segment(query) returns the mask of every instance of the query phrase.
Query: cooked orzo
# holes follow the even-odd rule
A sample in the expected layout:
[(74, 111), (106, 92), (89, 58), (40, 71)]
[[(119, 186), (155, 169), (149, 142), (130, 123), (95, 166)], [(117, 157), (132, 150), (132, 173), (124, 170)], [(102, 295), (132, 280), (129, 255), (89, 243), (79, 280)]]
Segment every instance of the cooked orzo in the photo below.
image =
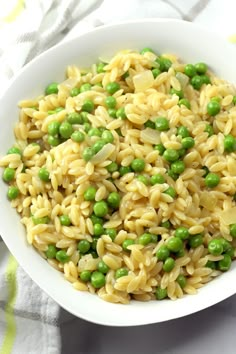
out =
[(233, 85), (217, 77), (209, 71), (206, 63), (184, 64), (173, 54), (157, 55), (148, 47), (139, 52), (127, 50), (118, 53), (108, 62), (101, 61), (87, 69), (82, 69), (74, 65), (67, 67), (65, 82), (59, 83), (53, 82), (46, 87), (45, 93), (36, 98), (19, 102), (19, 121), (14, 128), (16, 142), (0, 160), (0, 166), (4, 167), (3, 178), (9, 185), (8, 198), (21, 216), (21, 222), (25, 226), (27, 239), (50, 265), (64, 273), (65, 278), (72, 283), (75, 289), (98, 294), (102, 299), (112, 302), (127, 303), (132, 299), (143, 301), (180, 298), (185, 294), (195, 294), (200, 287), (231, 267), (232, 260), (235, 256), (236, 236), (236, 91)]

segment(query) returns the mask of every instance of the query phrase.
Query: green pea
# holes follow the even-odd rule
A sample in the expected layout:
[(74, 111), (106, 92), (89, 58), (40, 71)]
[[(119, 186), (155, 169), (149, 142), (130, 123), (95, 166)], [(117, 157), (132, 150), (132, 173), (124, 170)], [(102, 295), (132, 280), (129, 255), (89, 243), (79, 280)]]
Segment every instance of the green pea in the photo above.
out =
[(71, 225), (71, 221), (68, 215), (64, 215), (64, 214), (60, 216), (59, 217), (61, 225), (65, 226), (69, 226)]
[(146, 176), (142, 175), (138, 175), (137, 178), (137, 180), (141, 182), (146, 185), (149, 185), (149, 178)]
[(206, 267), (213, 269), (216, 269), (216, 262), (208, 260), (205, 266)]
[(105, 98), (105, 105), (109, 108), (113, 109), (115, 108), (117, 103), (116, 98), (112, 96), (109, 96)]
[(185, 64), (184, 72), (188, 77), (192, 77), (196, 75), (196, 69), (194, 65), (192, 64), (187, 64), (186, 66)]
[(167, 161), (169, 162), (173, 162), (177, 160), (178, 160), (179, 156), (178, 151), (170, 148), (169, 148), (165, 150), (163, 154), (163, 158)]
[(107, 92), (111, 95), (112, 95), (120, 89), (120, 87), (119, 83), (115, 82), (111, 82), (107, 84), (105, 88)]
[(224, 151), (228, 152), (232, 152), (236, 150), (236, 140), (233, 136), (229, 134), (224, 137)]
[(191, 236), (188, 243), (190, 244), (188, 245), (192, 248), (196, 248), (201, 245), (203, 244), (203, 238), (202, 234), (197, 234), (192, 236)]
[(185, 156), (186, 152), (186, 148), (185, 150), (182, 146), (182, 148), (178, 150), (178, 153), (180, 158), (184, 156)]
[(145, 161), (143, 159), (137, 158), (135, 159), (131, 162), (131, 167), (134, 172), (142, 172), (144, 170), (145, 166)]
[(70, 137), (74, 130), (72, 126), (69, 122), (65, 121), (63, 122), (62, 122), (59, 128), (59, 132), (61, 136), (62, 137), (66, 139), (70, 138)]
[(83, 122), (84, 122), (82, 117), (81, 114), (80, 114), (77, 112), (71, 112), (73, 113), (69, 113), (66, 118), (68, 122), (69, 123), (73, 125), (74, 124), (83, 124)]
[(18, 187), (12, 186), (11, 185), (8, 189), (7, 194), (7, 196), (9, 200), (13, 200), (17, 198), (19, 194), (19, 190)]
[(181, 239), (181, 240), (185, 240), (188, 239), (190, 234), (189, 233), (188, 229), (185, 227), (178, 227), (175, 231), (174, 236)]
[(171, 269), (172, 271), (175, 265), (175, 261), (172, 257), (168, 257), (164, 262), (163, 266), (163, 270), (166, 272), (171, 272)]
[(6, 168), (5, 168), (3, 172), (3, 176), (2, 177), (5, 182), (9, 182), (13, 180), (15, 177), (15, 170), (12, 168), (8, 167)]
[(33, 215), (32, 217), (32, 220), (35, 225), (42, 224), (48, 224), (50, 220), (48, 216), (37, 218), (36, 219)]
[(194, 76), (193, 76), (190, 82), (194, 89), (196, 90), (200, 90), (201, 86), (203, 85), (203, 81), (201, 76), (197, 75), (196, 75)]
[(234, 238), (236, 238), (236, 222), (235, 224), (231, 224), (230, 227), (230, 235)]
[(128, 249), (128, 245), (129, 246), (134, 244), (134, 240), (130, 239), (125, 239), (127, 240), (124, 240), (122, 244), (122, 248), (126, 251), (131, 251)]
[(157, 300), (162, 300), (166, 298), (167, 296), (167, 289), (162, 289), (161, 287), (157, 287), (155, 294)]
[(184, 275), (180, 274), (177, 278), (176, 280), (178, 284), (179, 284), (182, 289), (186, 286), (187, 282), (186, 277)]
[(91, 102), (93, 101), (88, 99), (86, 100), (85, 100), (82, 106), (82, 110), (89, 113), (93, 112), (94, 108), (95, 107), (93, 102)]
[(235, 106), (236, 102), (236, 96), (233, 96), (233, 98), (232, 102)]
[(159, 155), (163, 155), (163, 154), (165, 150), (165, 148), (163, 144), (157, 144), (156, 146), (155, 144), (154, 150), (155, 150), (159, 151)]
[(94, 288), (100, 288), (104, 286), (105, 284), (105, 275), (102, 273), (98, 271), (94, 271), (91, 276), (91, 283)]
[(147, 52), (149, 52), (153, 53), (153, 51), (150, 47), (146, 47), (144, 48), (140, 51), (140, 55), (141, 53), (142, 55), (146, 53)]
[(214, 116), (218, 114), (220, 112), (221, 108), (220, 103), (216, 101), (212, 100), (207, 104), (207, 112), (210, 116)]
[(116, 118), (116, 116), (117, 110), (113, 108), (109, 108), (108, 111), (109, 116), (113, 117), (111, 118)]
[(121, 108), (117, 109), (116, 114), (116, 118), (120, 118), (124, 120), (125, 119), (127, 118), (125, 111), (125, 107), (119, 107)]
[(158, 235), (152, 234), (151, 235), (152, 238), (151, 243), (157, 243), (158, 241)]
[(45, 90), (45, 95), (56, 94), (58, 93), (58, 83), (54, 82), (53, 82), (47, 86)]
[(83, 151), (82, 155), (84, 160), (87, 162), (94, 156), (94, 152), (93, 152), (92, 148), (88, 147), (86, 147)]
[(195, 68), (197, 72), (197, 73), (201, 74), (205, 74), (208, 68), (206, 64), (202, 62), (195, 64)]
[(106, 202), (104, 201), (99, 201), (95, 203), (93, 207), (94, 214), (99, 217), (104, 217), (108, 212), (108, 207)]
[(170, 59), (160, 56), (160, 57), (156, 59), (156, 62), (159, 63), (159, 68), (161, 72), (167, 72), (170, 68), (172, 65), (172, 63)]
[(60, 122), (56, 121), (51, 121), (53, 122), (49, 123), (48, 128), (48, 134), (53, 135), (51, 136), (56, 136), (59, 132)]
[(113, 143), (114, 141), (114, 137), (111, 131), (107, 130), (104, 130), (102, 134), (102, 139), (107, 143)]
[(92, 221), (93, 225), (98, 224), (103, 225), (104, 222), (102, 218), (95, 216), (97, 215), (92, 214), (90, 217), (91, 221)]
[(48, 259), (54, 259), (56, 256), (57, 250), (55, 246), (56, 245), (48, 245), (47, 252), (46, 250), (45, 254)]
[(97, 66), (96, 70), (97, 72), (98, 73), (104, 73), (105, 72), (104, 68), (106, 64), (105, 64), (101, 62), (102, 63), (98, 63)]
[(209, 188), (213, 188), (217, 186), (220, 182), (220, 178), (217, 174), (213, 173), (208, 173), (206, 177), (205, 178), (205, 185)]
[(183, 138), (189, 137), (190, 135), (188, 128), (184, 126), (179, 126), (181, 127), (178, 127), (177, 131), (177, 135), (182, 137)]
[(89, 123), (88, 114), (88, 112), (82, 111), (81, 113), (80, 111), (80, 116), (82, 120), (83, 125), (85, 123)]
[(160, 184), (161, 184), (165, 183), (165, 179), (163, 175), (159, 174), (154, 174), (156, 175), (151, 176), (150, 181), (151, 185)]
[(112, 173), (117, 171), (118, 169), (118, 164), (115, 162), (111, 162), (106, 168), (109, 173)]
[(226, 253), (224, 254), (228, 254), (231, 258), (232, 259), (234, 259), (234, 255), (235, 251), (233, 247), (232, 246), (224, 252)]
[(90, 242), (86, 240), (82, 240), (78, 242), (78, 246), (77, 247), (80, 253), (84, 254), (88, 252), (91, 246)]
[(183, 161), (179, 160), (176, 161), (175, 160), (172, 164), (171, 162), (171, 169), (174, 173), (179, 174), (183, 173), (185, 169), (185, 163)]
[(185, 98), (183, 98), (179, 100), (178, 104), (179, 106), (183, 105), (190, 110), (191, 108), (191, 106), (189, 100)]
[(218, 256), (222, 254), (223, 252), (223, 247), (222, 242), (218, 239), (214, 239), (210, 241), (208, 245), (208, 249), (209, 253), (213, 254), (214, 256)]
[(118, 192), (111, 192), (108, 196), (107, 201), (108, 205), (113, 208), (116, 209), (118, 209), (120, 204), (121, 198)]
[(170, 252), (168, 248), (166, 247), (168, 246), (163, 245), (157, 250), (156, 255), (156, 257), (159, 259), (157, 260), (164, 261), (170, 256)]
[(101, 140), (97, 140), (93, 145), (91, 148), (93, 153), (95, 154), (101, 150), (106, 144), (106, 141), (103, 139), (99, 139)]
[(155, 122), (154, 122), (150, 120), (149, 120), (145, 122), (144, 125), (147, 129), (148, 128), (155, 129)]
[(175, 253), (176, 258), (179, 258), (184, 256), (185, 254), (185, 253), (184, 249), (181, 249), (181, 250)]
[(85, 83), (81, 85), (80, 90), (81, 93), (91, 90), (91, 86), (92, 88), (91, 84), (87, 83)]
[(183, 98), (184, 94), (182, 90), (177, 90), (173, 88), (170, 89), (170, 94), (173, 94), (171, 95), (175, 94), (176, 95), (181, 99)]
[(77, 87), (75, 87), (71, 89), (70, 94), (71, 97), (74, 97), (80, 94), (80, 89)]
[(169, 220), (167, 220), (161, 223), (161, 227), (163, 227), (169, 229), (170, 229), (171, 225), (171, 224)]
[(87, 282), (91, 280), (91, 273), (92, 275), (91, 271), (87, 270), (85, 270), (81, 272), (80, 275), (80, 279), (85, 282)]
[(200, 75), (202, 80), (203, 84), (211, 84), (210, 77), (207, 75)]
[(61, 142), (60, 138), (56, 137), (57, 136), (48, 135), (47, 141), (49, 145), (54, 146), (52, 147), (58, 146)]
[(89, 253), (93, 256), (92, 257), (96, 259), (97, 257), (98, 259), (98, 255), (96, 251), (94, 250)]
[(40, 168), (38, 173), (38, 177), (43, 181), (46, 182), (50, 181), (50, 175), (49, 171), (45, 168)]
[(175, 252), (173, 253), (177, 252), (183, 248), (183, 243), (181, 239), (177, 237), (172, 237), (168, 239), (167, 243), (167, 247), (170, 252)]
[(97, 246), (97, 242), (99, 238), (100, 237), (93, 237), (93, 240), (91, 244), (91, 249), (95, 251), (96, 251)]
[(218, 239), (221, 241), (223, 248), (223, 252), (225, 252), (232, 249), (232, 246), (229, 241), (228, 241), (222, 237)]
[(126, 174), (132, 172), (131, 168), (128, 166), (121, 166), (119, 170), (120, 176), (124, 176)]
[(88, 133), (88, 132), (91, 128), (91, 124), (87, 122), (86, 121), (83, 125), (83, 128), (86, 133)]
[(161, 72), (158, 68), (154, 68), (153, 70), (152, 68), (152, 72), (154, 79), (160, 75), (161, 73)]
[(61, 263), (65, 263), (69, 261), (70, 257), (67, 254), (65, 250), (61, 250), (57, 251), (56, 255), (56, 259)]
[(100, 137), (101, 135), (101, 131), (97, 128), (91, 128), (88, 132), (88, 136), (93, 137), (91, 136), (96, 136)]
[(95, 199), (96, 192), (96, 188), (92, 186), (91, 186), (87, 188), (84, 193), (84, 199), (87, 201), (94, 201)]
[(192, 148), (195, 144), (195, 142), (193, 138), (191, 137), (186, 137), (184, 138), (183, 138), (181, 142), (183, 147), (183, 148), (188, 149)]
[(97, 266), (97, 270), (102, 273), (105, 274), (109, 271), (110, 268), (107, 266), (105, 262), (101, 260), (101, 262), (100, 260)]
[(105, 232), (104, 233), (109, 236), (112, 240), (113, 242), (117, 234), (116, 229), (112, 228), (108, 228), (110, 229), (105, 229)]
[(175, 182), (179, 177), (179, 175), (175, 173), (170, 169), (167, 171), (168, 176), (170, 176)]
[(115, 275), (115, 279), (117, 279), (121, 277), (129, 275), (128, 274), (128, 270), (125, 268), (120, 268), (116, 270)]
[(20, 149), (16, 147), (14, 147), (10, 148), (7, 152), (7, 154), (17, 154), (22, 155), (22, 153)]
[(218, 262), (218, 269), (221, 271), (228, 271), (230, 269), (232, 262), (230, 255), (226, 254), (223, 255), (224, 258), (219, 261)]
[(213, 135), (214, 134), (214, 130), (212, 125), (208, 124), (206, 124), (204, 132), (207, 132), (209, 137)]
[(177, 194), (175, 190), (172, 186), (168, 187), (163, 193), (164, 193), (172, 197), (173, 198), (175, 198)]
[(155, 126), (158, 131), (165, 131), (169, 130), (169, 121), (164, 117), (158, 117), (155, 121)]
[(100, 236), (104, 234), (105, 232), (105, 231), (102, 225), (98, 224), (94, 224), (94, 230), (93, 232), (94, 236)]
[(149, 233), (145, 233), (141, 235), (138, 240), (138, 243), (145, 246), (150, 243), (152, 242), (152, 235)]
[(78, 142), (79, 143), (84, 141), (85, 139), (85, 134), (77, 130), (78, 131), (74, 131), (71, 135), (71, 139), (75, 142)]

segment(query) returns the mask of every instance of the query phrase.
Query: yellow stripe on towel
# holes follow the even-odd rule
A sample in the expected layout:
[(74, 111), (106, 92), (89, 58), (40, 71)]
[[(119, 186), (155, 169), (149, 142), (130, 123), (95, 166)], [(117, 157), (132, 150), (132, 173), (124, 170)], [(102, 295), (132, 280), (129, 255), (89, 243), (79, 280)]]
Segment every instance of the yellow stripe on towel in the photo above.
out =
[(17, 288), (16, 275), (18, 264), (14, 257), (10, 254), (7, 267), (5, 276), (6, 278), (8, 289), (8, 301), (6, 305), (5, 311), (6, 327), (6, 331), (2, 346), (0, 350), (0, 354), (10, 354), (12, 351), (16, 335), (16, 324), (14, 314), (14, 307), (16, 300), (17, 292)]

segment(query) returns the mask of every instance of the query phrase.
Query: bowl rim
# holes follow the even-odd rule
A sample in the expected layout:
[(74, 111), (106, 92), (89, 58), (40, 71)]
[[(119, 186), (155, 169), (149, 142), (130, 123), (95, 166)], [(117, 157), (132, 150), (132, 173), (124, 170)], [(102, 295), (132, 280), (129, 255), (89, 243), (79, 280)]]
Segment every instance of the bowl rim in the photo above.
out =
[[(88, 321), (103, 325), (122, 326), (135, 326), (162, 322), (186, 316), (195, 313), (211, 306), (227, 298), (236, 293), (236, 284), (226, 288), (224, 293), (220, 292), (214, 295), (215, 297), (206, 303), (198, 303), (193, 309), (193, 306), (185, 306), (184, 312), (181, 305), (182, 312), (178, 311), (178, 310), (171, 314), (150, 321), (141, 318), (138, 323), (133, 322), (126, 324), (125, 319), (122, 321), (115, 321), (107, 323), (101, 319), (94, 319), (84, 314), (78, 314), (73, 307), (73, 303), (71, 306), (65, 305), (60, 297), (56, 292), (52, 293), (47, 287), (47, 286), (40, 281), (40, 275), (36, 275), (35, 271), (28, 265), (26, 261), (19, 257), (15, 249), (11, 247), (11, 242), (7, 237), (7, 235), (2, 235), (2, 238), (10, 251), (24, 270), (36, 284), (59, 304), (60, 306), (74, 315)], [(23, 67), (9, 82), (8, 86), (0, 99), (0, 101), (3, 105), (4, 98), (9, 95), (9, 91), (16, 80), (20, 77), (36, 62), (40, 61), (42, 57), (71, 43), (76, 43), (80, 38), (92, 33), (96, 34), (98, 32), (111, 29), (115, 27), (120, 27), (126, 25), (152, 23), (162, 23), (177, 24), (181, 26), (185, 26), (186, 28), (193, 27), (201, 32), (206, 32), (215, 38), (221, 38), (222, 44), (224, 39), (224, 45), (233, 49), (236, 55), (236, 49), (222, 37), (200, 25), (186, 21), (177, 19), (164, 18), (152, 19), (146, 19), (116, 22), (96, 27), (85, 32), (79, 34), (69, 39), (64, 40), (56, 45), (50, 48), (37, 56)], [(114, 309), (114, 304), (107, 303), (107, 308)], [(116, 307), (123, 306), (125, 305), (115, 304)], [(183, 298), (187, 299), (188, 295)], [(182, 299), (177, 300), (182, 302)]]

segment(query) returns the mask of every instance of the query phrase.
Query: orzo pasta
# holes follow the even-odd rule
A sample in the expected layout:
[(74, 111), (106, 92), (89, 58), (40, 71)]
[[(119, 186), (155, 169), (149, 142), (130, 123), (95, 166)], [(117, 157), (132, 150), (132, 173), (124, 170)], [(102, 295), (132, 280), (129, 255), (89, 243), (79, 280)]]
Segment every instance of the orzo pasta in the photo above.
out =
[(140, 52), (128, 50), (117, 53), (107, 64), (101, 61), (87, 69), (81, 69), (73, 64), (67, 68), (65, 81), (59, 84), (54, 82), (47, 86), (45, 94), (33, 99), (21, 101), (19, 121), (15, 127), (15, 144), (0, 160), (0, 166), (4, 167), (3, 180), (9, 184), (8, 198), (21, 216), (21, 222), (25, 227), (28, 242), (55, 268), (64, 273), (65, 278), (78, 290), (96, 293), (103, 299), (110, 302), (127, 303), (132, 299), (143, 301), (180, 298), (185, 294), (195, 294), (203, 285), (230, 268), (235, 255), (236, 233), (236, 91), (233, 85), (217, 77), (209, 71), (205, 63), (184, 64), (171, 54), (156, 55), (149, 47)]

